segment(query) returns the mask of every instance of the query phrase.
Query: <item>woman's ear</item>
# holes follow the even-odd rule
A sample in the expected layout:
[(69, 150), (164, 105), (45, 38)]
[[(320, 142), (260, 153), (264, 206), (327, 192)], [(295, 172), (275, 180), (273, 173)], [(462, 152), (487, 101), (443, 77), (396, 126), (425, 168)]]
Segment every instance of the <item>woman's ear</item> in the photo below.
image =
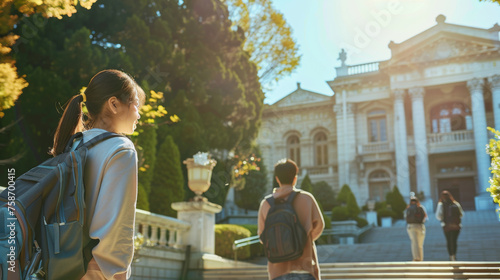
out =
[(118, 112), (118, 105), (119, 100), (114, 96), (110, 98), (109, 98), (106, 103), (108, 107), (108, 108), (113, 114), (117, 114)]

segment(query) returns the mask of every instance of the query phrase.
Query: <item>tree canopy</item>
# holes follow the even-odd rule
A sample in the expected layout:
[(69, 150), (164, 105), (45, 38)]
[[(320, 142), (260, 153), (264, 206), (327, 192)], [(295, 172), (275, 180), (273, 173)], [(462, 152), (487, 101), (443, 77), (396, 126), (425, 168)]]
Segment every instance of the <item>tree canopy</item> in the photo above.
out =
[(299, 64), (301, 56), (298, 53), (298, 45), (292, 37), (292, 31), (281, 13), (273, 8), (271, 0), (225, 0), (229, 8), (230, 18), (237, 27), (243, 30), (245, 38), (244, 50), (249, 52), (251, 61), (257, 64), (258, 68), (258, 73), (261, 83), (265, 86), (284, 77), (292, 72)]
[[(215, 0), (158, 1), (152, 0), (100, 0), (88, 10), (78, 6), (74, 15), (60, 19), (48, 18), (36, 13), (29, 17), (30, 22), (40, 22), (29, 38), (16, 45), (16, 51), (12, 53), (19, 76), (23, 77), (29, 85), (12, 108), (5, 111), (5, 117), (0, 120), (0, 128), (20, 119), (14, 128), (0, 135), (0, 142), (9, 148), (0, 150), (0, 158), (9, 158), (24, 150), (27, 154), (13, 166), (20, 174), (49, 157), (47, 152), (52, 145), (53, 136), (65, 102), (80, 91), (99, 70), (112, 68), (119, 69), (131, 74), (146, 92), (163, 92), (163, 96), (150, 95), (147, 100), (156, 99), (155, 110), (164, 111), (163, 116), (156, 116), (157, 151), (169, 134), (178, 147), (181, 160), (192, 156), (199, 151), (209, 151), (216, 155), (218, 151), (231, 151), (244, 143), (251, 143), (256, 136), (259, 128), (264, 96), (257, 73), (257, 67), (243, 48), (243, 33), (231, 29), (227, 7)], [(217, 169), (226, 174), (232, 173), (228, 165), (233, 163), (221, 157)], [(13, 36), (22, 36), (28, 22), (20, 21), (12, 30)], [(150, 147), (153, 143), (139, 137), (133, 140), (139, 145)], [(152, 156), (144, 151), (144, 165), (151, 165)], [(139, 179), (147, 194), (149, 178)], [(225, 176), (221, 186), (228, 184), (231, 176)], [(175, 124), (173, 117), (182, 120)], [(143, 111), (143, 120), (148, 113)], [(148, 172), (141, 172), (141, 177)]]
[[(63, 15), (70, 16), (76, 13), (77, 4), (89, 10), (97, 0), (65, 0), (61, 1), (51, 0), (47, 1), (29, 0), (4, 0), (0, 5), (0, 118), (6, 114), (3, 111), (13, 106), (22, 91), (28, 84), (23, 75), (19, 75), (13, 58), (11, 52), (13, 47), (17, 51), (17, 45), (27, 41), (36, 32), (38, 27), (44, 24), (44, 20), (31, 21), (38, 17), (29, 17), (36, 13), (44, 18), (53, 18), (61, 19)], [(17, 25), (21, 32), (12, 32)]]

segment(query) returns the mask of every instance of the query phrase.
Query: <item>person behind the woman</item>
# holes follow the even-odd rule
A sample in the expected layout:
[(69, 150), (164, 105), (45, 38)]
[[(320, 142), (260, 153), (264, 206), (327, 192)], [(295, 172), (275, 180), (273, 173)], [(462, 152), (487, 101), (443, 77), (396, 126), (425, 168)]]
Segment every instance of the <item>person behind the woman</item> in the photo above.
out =
[(446, 237), (448, 254), (449, 252), (450, 261), (456, 261), (457, 241), (460, 232), (461, 226), (461, 219), (463, 216), (463, 211), (461, 206), (453, 197), (449, 192), (445, 190), (441, 194), (440, 199), (437, 206), (436, 213), (436, 217), (441, 223), (445, 237)]
[(411, 241), (411, 250), (413, 258), (413, 261), (423, 261), (424, 254), (423, 253), (423, 246), (425, 237), (426, 229), (424, 224), (427, 218), (427, 213), (425, 207), (421, 205), (417, 197), (412, 194), (410, 197), (410, 201), (405, 212), (405, 216), (407, 221), (407, 230), (409, 237)]
[[(133, 243), (137, 192), (137, 179), (138, 171), (136, 151), (132, 142), (127, 137), (112, 137), (100, 143), (89, 150), (84, 170), (86, 213), (85, 223), (88, 227), (91, 239), (99, 241), (92, 251), (92, 258), (88, 266), (86, 275), (81, 279), (91, 280), (102, 279), (128, 279), (131, 272), (130, 268), (134, 251)], [(54, 156), (63, 153), (66, 145), (72, 135), (83, 130), (83, 141), (85, 142), (105, 132), (113, 132), (119, 134), (132, 134), (140, 117), (139, 109), (144, 99), (144, 93), (130, 75), (117, 70), (105, 70), (96, 74), (91, 80), (84, 93), (72, 97), (67, 106), (59, 123), (54, 139), (54, 145), (51, 152)], [(86, 106), (88, 112), (84, 125), (83, 121), (82, 104)]]

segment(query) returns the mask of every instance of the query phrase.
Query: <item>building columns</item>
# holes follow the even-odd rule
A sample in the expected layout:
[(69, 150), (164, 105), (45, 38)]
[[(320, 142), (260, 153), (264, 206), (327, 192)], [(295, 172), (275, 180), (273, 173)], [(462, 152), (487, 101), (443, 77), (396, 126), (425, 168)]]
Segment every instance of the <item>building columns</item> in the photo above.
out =
[(494, 118), (495, 124), (495, 129), (500, 131), (500, 75), (495, 75), (489, 78), (489, 82), (491, 86), (493, 103)]
[(413, 118), (414, 138), (416, 155), (417, 191), (423, 191), (425, 198), (424, 206), (432, 212), (433, 206), (432, 197), (430, 181), (429, 163), (428, 159), (427, 140), (425, 119), (426, 119), (423, 100), (425, 93), (425, 89), (421, 87), (409, 88), (409, 93), (412, 99), (412, 112)]
[(410, 192), (410, 179), (408, 155), (407, 142), (407, 137), (404, 102), (405, 89), (397, 89), (393, 91), (394, 101), (394, 106), (395, 148), (396, 163), (397, 179), (397, 184), (400, 191), (403, 197), (409, 198)]
[(336, 104), (334, 107), (334, 112), (336, 113), (337, 127), (338, 162), (338, 171), (339, 187), (347, 183), (352, 189), (358, 182), (352, 178), (356, 176), (356, 170), (353, 170), (352, 165), (352, 161), (356, 158), (355, 123), (355, 104), (345, 102), (342, 104)]
[(476, 190), (477, 195), (475, 199), (476, 209), (479, 210), (483, 210), (493, 208), (492, 198), (488, 194), (486, 190), (489, 186), (488, 182), (490, 173), (489, 169), (490, 165), (490, 159), (485, 149), (488, 142), (487, 127), (483, 91), (484, 81), (481, 79), (472, 79), (467, 82), (467, 86), (471, 95), (471, 103), (473, 119), (474, 136), (476, 157), (477, 175), (477, 180), (478, 184)]

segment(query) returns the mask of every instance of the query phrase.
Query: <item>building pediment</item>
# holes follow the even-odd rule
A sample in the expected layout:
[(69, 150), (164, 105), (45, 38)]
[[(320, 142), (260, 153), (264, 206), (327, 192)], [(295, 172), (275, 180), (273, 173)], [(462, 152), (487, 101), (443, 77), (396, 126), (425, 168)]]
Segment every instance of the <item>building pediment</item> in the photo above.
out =
[(491, 29), (483, 29), (446, 23), (444, 16), (440, 15), (436, 19), (437, 24), (421, 33), (400, 43), (391, 42), (389, 45), (392, 53), (392, 58), (383, 65), (382, 68), (400, 65), (415, 65), (415, 64), (471, 57), (475, 59), (479, 56), (485, 54), (493, 54), (497, 56), (500, 54), (500, 42), (498, 34), (500, 27), (497, 23)]
[(291, 93), (272, 105), (272, 107), (281, 107), (279, 108), (285, 107), (302, 106), (307, 104), (323, 102), (330, 102), (332, 97), (314, 92), (305, 90), (298, 87), (298, 89)]
[(500, 49), (500, 45), (493, 42), (486, 42), (482, 40), (478, 40), (476, 41), (469, 37), (450, 34), (440, 34), (420, 46), (416, 46), (413, 50), (408, 50), (408, 52), (402, 53), (388, 61), (388, 66), (409, 65), (413, 65), (423, 63), (452, 59), (456, 59), (472, 57), (476, 57), (479, 55), (486, 54), (494, 52), (499, 53)]

